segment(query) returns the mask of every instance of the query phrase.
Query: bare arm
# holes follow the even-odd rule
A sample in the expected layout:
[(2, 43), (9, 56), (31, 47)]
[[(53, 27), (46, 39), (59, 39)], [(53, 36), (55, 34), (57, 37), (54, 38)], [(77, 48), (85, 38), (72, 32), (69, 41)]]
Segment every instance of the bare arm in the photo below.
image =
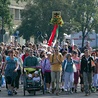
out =
[(19, 66), (19, 65), (16, 61), (16, 67), (14, 71), (15, 72), (18, 70)]

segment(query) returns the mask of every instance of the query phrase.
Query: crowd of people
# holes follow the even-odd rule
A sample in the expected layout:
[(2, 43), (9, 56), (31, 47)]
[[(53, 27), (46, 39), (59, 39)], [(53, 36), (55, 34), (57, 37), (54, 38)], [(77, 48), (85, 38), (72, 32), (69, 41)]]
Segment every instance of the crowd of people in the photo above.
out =
[[(76, 93), (78, 92), (77, 88), (78, 84), (81, 84), (81, 92), (85, 92), (86, 97), (87, 96), (91, 94), (91, 92), (96, 92), (98, 89), (98, 49), (92, 49), (89, 42), (86, 42), (86, 46), (81, 49), (79, 49), (79, 47), (77, 45), (71, 46), (70, 42), (66, 42), (62, 45), (59, 45), (58, 41), (52, 48), (52, 46), (48, 46), (43, 44), (39, 44), (37, 45), (30, 42), (28, 42), (24, 45), (16, 44), (18, 45), (11, 43), (9, 44), (1, 43), (0, 46), (0, 91), (2, 91), (2, 90), (4, 78), (3, 76), (5, 76), (6, 88), (8, 91), (8, 95), (18, 94), (17, 93), (18, 88), (19, 90), (20, 79), (23, 75), (23, 67), (26, 66), (30, 67), (32, 66), (36, 67), (37, 66), (41, 66), (41, 70), (42, 78), (43, 82), (45, 79), (45, 84), (44, 82), (46, 92), (48, 93), (52, 93), (58, 95), (60, 94), (60, 90), (64, 91), (64, 92), (72, 94), (72, 93)], [(29, 77), (33, 77), (29, 74), (28, 75)], [(37, 73), (38, 75), (37, 71), (35, 74)]]

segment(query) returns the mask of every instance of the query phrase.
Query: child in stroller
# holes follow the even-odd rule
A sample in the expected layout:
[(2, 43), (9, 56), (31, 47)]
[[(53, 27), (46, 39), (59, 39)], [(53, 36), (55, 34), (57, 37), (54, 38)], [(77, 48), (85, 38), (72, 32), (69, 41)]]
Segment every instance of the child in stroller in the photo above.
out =
[(27, 81), (27, 83), (32, 85), (35, 86), (40, 86), (40, 77), (37, 70), (36, 72), (35, 70), (34, 75), (33, 77), (32, 74), (28, 74)]

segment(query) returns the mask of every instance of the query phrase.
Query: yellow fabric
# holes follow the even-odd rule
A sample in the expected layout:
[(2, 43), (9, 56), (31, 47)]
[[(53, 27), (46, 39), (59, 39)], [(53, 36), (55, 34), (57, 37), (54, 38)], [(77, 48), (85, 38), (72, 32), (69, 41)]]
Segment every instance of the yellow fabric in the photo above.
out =
[[(61, 64), (63, 60), (63, 57), (62, 54), (60, 53), (58, 55), (54, 54), (50, 56), (50, 61), (51, 63), (55, 63), (55, 64), (52, 64), (52, 66), (51, 66), (51, 71), (62, 71), (62, 65)], [(61, 62), (60, 64), (59, 61)], [(57, 58), (59, 59), (57, 60)], [(59, 60), (59, 61), (58, 61)]]
[(37, 69), (31, 68), (24, 68), (26, 71), (31, 72), (36, 70)]

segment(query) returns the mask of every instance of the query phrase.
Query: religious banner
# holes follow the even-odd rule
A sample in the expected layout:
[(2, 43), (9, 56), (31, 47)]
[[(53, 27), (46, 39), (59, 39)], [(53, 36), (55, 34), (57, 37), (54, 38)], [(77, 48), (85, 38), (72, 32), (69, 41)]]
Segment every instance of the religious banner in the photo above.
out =
[[(56, 35), (56, 37), (58, 37), (58, 32), (59, 34), (58, 29), (58, 27), (63, 25), (64, 23), (61, 16), (61, 12), (59, 11), (53, 11), (52, 14), (52, 18), (50, 22), (50, 23), (54, 25), (54, 27), (52, 31), (51, 35), (48, 41), (48, 45), (51, 46), (53, 41)], [(55, 39), (57, 40), (57, 38)]]

